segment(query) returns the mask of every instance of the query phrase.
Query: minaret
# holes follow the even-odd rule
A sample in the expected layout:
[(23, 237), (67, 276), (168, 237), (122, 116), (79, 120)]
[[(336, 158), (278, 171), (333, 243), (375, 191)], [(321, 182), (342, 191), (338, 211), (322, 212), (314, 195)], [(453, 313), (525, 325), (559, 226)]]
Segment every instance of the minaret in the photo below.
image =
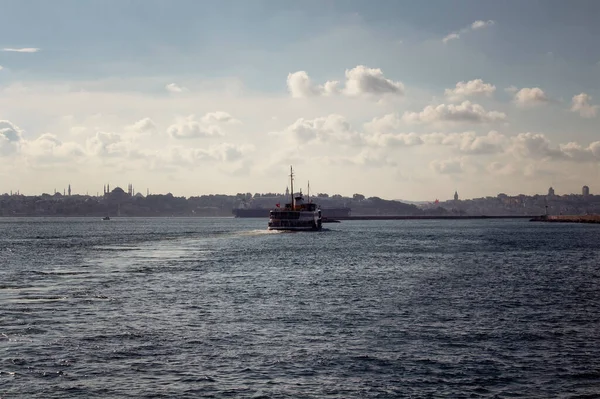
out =
[(289, 196), (289, 188), (290, 187), (286, 186), (286, 190), (285, 193), (286, 197)]
[(68, 188), (68, 196), (71, 196), (71, 186), (69, 183)]

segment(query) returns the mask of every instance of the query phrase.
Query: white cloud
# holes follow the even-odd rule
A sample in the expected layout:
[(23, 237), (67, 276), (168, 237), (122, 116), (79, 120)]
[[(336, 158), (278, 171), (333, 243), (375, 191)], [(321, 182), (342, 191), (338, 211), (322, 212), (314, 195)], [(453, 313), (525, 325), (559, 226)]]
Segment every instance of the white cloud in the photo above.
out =
[(293, 98), (302, 98), (325, 95), (344, 94), (350, 96), (356, 96), (365, 94), (382, 95), (387, 94), (404, 95), (404, 85), (398, 81), (393, 81), (385, 77), (381, 69), (377, 68), (370, 68), (363, 65), (359, 65), (354, 68), (345, 71), (345, 87), (342, 89), (339, 81), (328, 81), (322, 86), (314, 83), (308, 75), (306, 71), (298, 71), (293, 73), (289, 73), (287, 79), (287, 88)]
[(5, 156), (14, 154), (19, 150), (21, 142), (23, 141), (21, 129), (9, 121), (7, 120), (0, 120), (0, 154)]
[(173, 93), (181, 93), (188, 90), (184, 87), (182, 87), (178, 85), (175, 83), (170, 83), (165, 86), (165, 88), (168, 92)]
[(452, 158), (454, 159), (440, 160), (435, 160), (430, 163), (430, 168), (439, 174), (459, 174), (464, 172), (463, 161), (461, 158)]
[(590, 104), (592, 97), (585, 93), (581, 93), (572, 97), (572, 102), (571, 111), (579, 113), (580, 116), (586, 118), (591, 118), (596, 117), (600, 106)]
[(192, 167), (202, 162), (215, 161), (226, 163), (230, 163), (239, 161), (247, 154), (253, 151), (254, 147), (250, 145), (237, 145), (229, 143), (221, 143), (207, 148), (192, 148), (177, 146), (168, 148), (162, 151), (159, 155), (164, 165), (171, 165), (188, 166)]
[(138, 133), (149, 133), (153, 132), (157, 130), (157, 126), (156, 125), (153, 121), (152, 119), (146, 117), (134, 123), (133, 125), (129, 126), (129, 129)]
[(514, 99), (517, 104), (522, 106), (526, 106), (543, 104), (549, 102), (549, 98), (547, 96), (544, 91), (537, 87), (532, 88), (522, 88), (515, 94)]
[(325, 117), (321, 117), (313, 119), (300, 118), (281, 132), (273, 133), (276, 135), (281, 135), (285, 137), (290, 137), (296, 142), (300, 144), (308, 144), (318, 142), (331, 142), (356, 144), (360, 142), (360, 135), (356, 132), (352, 130), (350, 125), (345, 118), (337, 114), (332, 114)]
[(471, 29), (474, 30), (480, 29), (483, 28), (494, 25), (496, 21), (490, 20), (485, 21), (481, 20), (477, 20), (471, 24)]
[(560, 150), (552, 149), (549, 141), (544, 134), (527, 132), (518, 134), (517, 136), (512, 138), (512, 146), (510, 150), (515, 156), (527, 159), (540, 158), (560, 158), (562, 154)]
[(509, 176), (514, 174), (518, 172), (519, 170), (514, 164), (510, 163), (505, 163), (497, 161), (493, 161), (486, 166), (486, 171), (494, 175), (501, 176)]
[(364, 137), (367, 144), (379, 147), (407, 147), (421, 145), (424, 143), (422, 138), (418, 134), (413, 132), (409, 133), (382, 133), (378, 132), (371, 135)]
[(98, 131), (95, 135), (86, 141), (86, 147), (89, 154), (97, 156), (118, 156), (123, 155), (123, 143), (119, 134), (108, 132)]
[(233, 124), (240, 123), (240, 121), (232, 117), (229, 113), (222, 111), (218, 111), (214, 112), (211, 112), (204, 115), (201, 119), (201, 121), (207, 124), (218, 123), (226, 123)]
[(315, 96), (321, 94), (321, 92), (318, 86), (314, 84), (308, 75), (306, 71), (298, 71), (293, 73), (289, 73), (287, 79), (287, 86), (293, 98), (301, 98)]
[(85, 151), (79, 144), (72, 142), (63, 143), (56, 135), (49, 133), (44, 133), (36, 139), (32, 141), (25, 141), (22, 150), (24, 156), (29, 159), (38, 162), (46, 163), (67, 162), (71, 163), (85, 157)]
[(463, 101), (460, 105), (448, 104), (441, 104), (437, 106), (426, 106), (422, 112), (405, 112), (402, 118), (403, 121), (410, 123), (431, 123), (443, 121), (451, 122), (485, 123), (503, 120), (507, 117), (505, 113), (494, 111), (486, 111), (480, 104), (474, 104), (469, 101)]
[(0, 71), (4, 69), (4, 68), (1, 64), (0, 67)]
[(597, 161), (600, 160), (600, 141), (590, 143), (587, 147), (584, 147), (578, 143), (572, 142), (565, 144), (561, 144), (559, 147), (560, 152), (564, 159), (579, 162)]
[(474, 132), (452, 133), (435, 133), (425, 134), (420, 137), (425, 144), (434, 145), (439, 145), (452, 146), (458, 149), (461, 153), (475, 155), (504, 153), (505, 147), (508, 143), (508, 138), (504, 135), (495, 131), (490, 131), (484, 136), (478, 135)]
[(461, 99), (468, 96), (478, 95), (482, 95), (491, 96), (495, 92), (496, 88), (493, 84), (486, 83), (481, 79), (476, 79), (466, 82), (462, 81), (457, 83), (454, 89), (446, 89), (445, 94), (448, 98), (452, 100), (456, 100)]
[(491, 20), (484, 21), (482, 20), (477, 20), (467, 27), (463, 28), (456, 32), (453, 32), (445, 36), (442, 40), (443, 43), (447, 43), (452, 40), (456, 40), (459, 39), (461, 34), (465, 34), (472, 31), (479, 30), (483, 28), (491, 26), (495, 24), (495, 21)]
[(401, 127), (402, 122), (397, 113), (391, 113), (385, 115), (381, 117), (374, 117), (371, 121), (364, 124), (364, 127), (367, 132), (378, 133), (383, 133), (393, 131), (395, 131)]
[(443, 43), (446, 43), (452, 40), (456, 40), (460, 38), (460, 35), (457, 33), (450, 33), (442, 39)]
[(505, 92), (513, 94), (517, 92), (518, 90), (518, 88), (516, 86), (512, 85), (504, 89)]
[(40, 49), (38, 48), (3, 48), (2, 51), (6, 52), (10, 52), (29, 53), (35, 53), (40, 51)]
[(340, 82), (338, 81), (328, 81), (324, 84), (323, 89), (323, 94), (327, 96), (337, 94), (341, 92), (340, 86), (339, 88)]
[(391, 160), (379, 153), (368, 150), (364, 150), (355, 156), (347, 159), (351, 163), (363, 167), (378, 167), (395, 166), (397, 163)]
[(178, 119), (177, 122), (168, 127), (167, 132), (170, 137), (177, 139), (189, 139), (205, 137), (210, 137), (221, 136), (223, 135), (218, 126), (212, 125), (206, 125), (203, 123), (196, 121), (194, 114), (187, 117)]
[(372, 94), (391, 94), (404, 95), (404, 87), (402, 83), (393, 81), (389, 79), (385, 78), (381, 69), (377, 68), (369, 68), (363, 65), (360, 65), (345, 72), (346, 78), (346, 84), (345, 93), (349, 95)]

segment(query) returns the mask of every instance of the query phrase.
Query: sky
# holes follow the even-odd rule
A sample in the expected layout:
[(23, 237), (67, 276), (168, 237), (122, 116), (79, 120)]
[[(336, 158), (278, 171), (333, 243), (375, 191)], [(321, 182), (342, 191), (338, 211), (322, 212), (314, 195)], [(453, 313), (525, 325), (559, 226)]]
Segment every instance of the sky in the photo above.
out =
[(457, 190), (461, 198), (545, 193), (552, 185), (557, 194), (580, 193), (582, 185), (589, 185), (591, 193), (600, 193), (600, 2), (593, 0), (528, 0), (331, 1), (229, 0), (211, 1), (105, 0), (0, 0), (3, 17), (0, 33), (0, 193), (16, 191), (29, 195), (62, 191), (70, 184), (74, 194), (101, 194), (104, 183), (125, 188), (131, 183), (136, 191), (180, 195), (285, 192), (290, 165), (295, 166), (295, 188), (310, 185), (312, 192), (422, 201), (450, 199)]

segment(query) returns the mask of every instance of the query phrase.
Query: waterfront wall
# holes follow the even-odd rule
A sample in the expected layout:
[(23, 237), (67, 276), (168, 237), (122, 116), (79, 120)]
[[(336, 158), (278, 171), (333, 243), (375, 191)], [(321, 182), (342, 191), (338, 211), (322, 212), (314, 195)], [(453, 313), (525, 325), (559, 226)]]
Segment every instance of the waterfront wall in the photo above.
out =
[(550, 215), (546, 216), (544, 215), (532, 218), (531, 221), (544, 222), (552, 222), (575, 223), (600, 223), (600, 215)]

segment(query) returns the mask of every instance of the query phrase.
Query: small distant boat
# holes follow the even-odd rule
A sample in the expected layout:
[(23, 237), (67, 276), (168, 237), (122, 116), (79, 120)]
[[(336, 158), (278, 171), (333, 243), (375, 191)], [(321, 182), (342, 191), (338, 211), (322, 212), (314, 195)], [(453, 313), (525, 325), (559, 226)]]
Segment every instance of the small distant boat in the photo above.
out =
[(322, 217), (320, 208), (315, 204), (310, 201), (310, 191), (308, 191), (307, 202), (305, 203), (301, 191), (298, 195), (294, 196), (293, 183), (293, 170), (290, 166), (291, 202), (286, 204), (282, 209), (278, 203), (275, 209), (272, 209), (269, 214), (268, 230), (299, 231), (316, 231), (322, 229)]
[(110, 218), (109, 216), (106, 216), (102, 218), (103, 221), (107, 221), (111, 219)]

